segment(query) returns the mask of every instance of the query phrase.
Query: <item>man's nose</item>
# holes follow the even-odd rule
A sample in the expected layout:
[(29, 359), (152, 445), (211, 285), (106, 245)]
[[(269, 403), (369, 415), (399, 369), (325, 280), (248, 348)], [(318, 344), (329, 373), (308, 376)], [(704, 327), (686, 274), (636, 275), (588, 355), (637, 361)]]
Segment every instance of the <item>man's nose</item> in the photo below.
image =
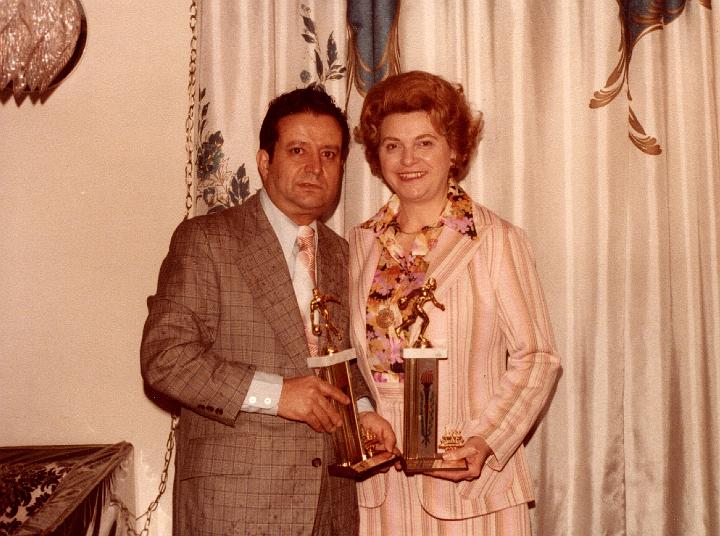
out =
[(322, 170), (322, 165), (321, 156), (319, 152), (311, 151), (308, 156), (308, 160), (306, 163), (306, 171), (315, 175), (319, 175)]

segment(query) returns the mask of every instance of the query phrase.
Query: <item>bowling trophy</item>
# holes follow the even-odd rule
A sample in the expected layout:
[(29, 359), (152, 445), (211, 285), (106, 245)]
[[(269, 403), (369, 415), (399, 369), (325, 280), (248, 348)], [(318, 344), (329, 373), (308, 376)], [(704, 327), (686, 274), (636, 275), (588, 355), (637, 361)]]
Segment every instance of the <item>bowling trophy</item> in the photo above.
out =
[(338, 351), (335, 345), (335, 340), (342, 340), (342, 335), (332, 321), (328, 309), (328, 302), (340, 303), (335, 297), (321, 294), (317, 289), (313, 289), (313, 297), (310, 304), (310, 314), (313, 334), (320, 337), (324, 332), (327, 343), (324, 354), (307, 360), (309, 368), (318, 369), (320, 378), (340, 389), (352, 402), (346, 406), (331, 399), (332, 404), (342, 417), (342, 426), (331, 434), (336, 457), (335, 463), (329, 465), (328, 470), (331, 475), (363, 480), (396, 460), (396, 454), (382, 450), (377, 450), (379, 440), (373, 433), (360, 425), (352, 386), (349, 362), (356, 357), (352, 349)]
[(403, 348), (404, 372), (404, 414), (403, 469), (406, 474), (429, 473), (436, 470), (467, 470), (467, 464), (465, 459), (448, 461), (442, 459), (442, 453), (459, 448), (465, 443), (459, 430), (446, 430), (438, 442), (438, 360), (447, 358), (447, 348), (435, 348), (425, 336), (429, 323), (429, 319), (424, 307), (428, 302), (443, 311), (445, 307), (435, 299), (436, 280), (429, 278), (425, 285), (412, 291), (397, 302), (400, 309), (410, 309), (406, 319), (394, 329), (398, 336), (407, 331), (420, 319), (421, 323), (418, 335), (411, 347)]

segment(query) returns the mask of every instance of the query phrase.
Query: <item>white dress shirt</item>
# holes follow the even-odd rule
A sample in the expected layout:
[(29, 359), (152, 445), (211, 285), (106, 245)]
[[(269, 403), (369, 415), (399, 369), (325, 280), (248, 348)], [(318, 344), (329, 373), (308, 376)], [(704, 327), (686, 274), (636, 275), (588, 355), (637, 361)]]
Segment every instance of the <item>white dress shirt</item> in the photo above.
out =
[[(277, 415), (278, 405), (283, 383), (283, 376), (264, 372), (256, 371), (252, 380), (241, 409), (246, 412), (255, 412), (272, 415)], [(296, 239), (298, 232), (298, 226), (273, 203), (264, 189), (259, 192), (261, 205), (281, 246), (291, 277), (294, 272), (298, 250), (296, 246)], [(375, 411), (368, 397), (363, 397), (357, 401), (358, 411)], [(314, 229), (317, 248), (317, 225), (315, 221), (308, 225)]]

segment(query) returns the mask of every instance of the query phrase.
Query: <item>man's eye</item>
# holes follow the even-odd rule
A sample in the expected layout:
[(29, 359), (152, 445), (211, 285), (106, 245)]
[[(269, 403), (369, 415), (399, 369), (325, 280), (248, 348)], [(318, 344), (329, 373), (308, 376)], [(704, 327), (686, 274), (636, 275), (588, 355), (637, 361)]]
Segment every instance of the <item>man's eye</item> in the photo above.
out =
[(297, 155), (302, 154), (303, 150), (302, 148), (298, 147), (294, 147), (290, 149), (291, 153)]
[(333, 159), (336, 157), (336, 153), (333, 151), (324, 151), (322, 154), (324, 158), (328, 159), (329, 160)]

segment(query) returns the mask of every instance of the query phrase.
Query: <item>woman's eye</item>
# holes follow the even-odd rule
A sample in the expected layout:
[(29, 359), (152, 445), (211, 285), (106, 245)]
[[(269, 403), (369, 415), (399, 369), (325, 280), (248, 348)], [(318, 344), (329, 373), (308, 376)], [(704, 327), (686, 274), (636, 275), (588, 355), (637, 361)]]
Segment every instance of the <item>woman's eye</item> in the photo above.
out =
[(297, 155), (302, 154), (302, 148), (298, 147), (294, 147), (292, 148), (291, 149), (291, 153)]
[(386, 143), (384, 147), (385, 150), (388, 151), (395, 150), (393, 149), (397, 148), (397, 144), (393, 143)]

